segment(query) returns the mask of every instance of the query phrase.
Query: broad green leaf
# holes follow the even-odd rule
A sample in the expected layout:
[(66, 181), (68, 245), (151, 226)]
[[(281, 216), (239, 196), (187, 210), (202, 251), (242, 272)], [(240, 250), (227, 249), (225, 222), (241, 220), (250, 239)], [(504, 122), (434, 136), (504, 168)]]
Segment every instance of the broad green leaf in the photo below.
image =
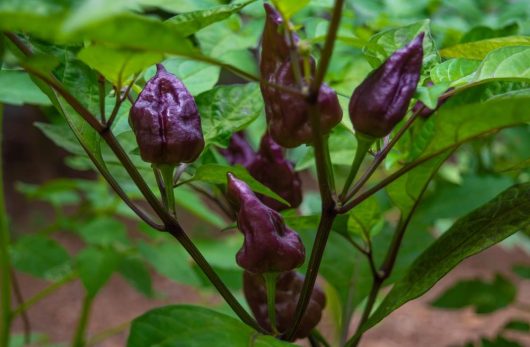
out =
[(184, 13), (178, 15), (167, 20), (166, 23), (170, 25), (172, 29), (180, 33), (181, 36), (188, 36), (198, 31), (207, 26), (225, 19), (238, 12), (247, 5), (257, 0), (249, 0), (236, 3), (216, 7), (208, 9)]
[(115, 245), (126, 245), (128, 242), (125, 225), (117, 220), (109, 217), (101, 217), (88, 222), (79, 227), (77, 231), (83, 240), (89, 244), (109, 247)]
[(263, 24), (258, 21), (251, 21), (246, 24), (243, 23), (239, 16), (232, 16), (226, 20), (213, 24), (201, 30), (194, 35), (200, 42), (201, 51), (210, 57), (219, 58), (231, 51), (237, 51), (257, 47), (263, 28)]
[(26, 73), (19, 71), (0, 70), (0, 103), (15, 105), (30, 104), (46, 106), (52, 105), (51, 103), (45, 94), (33, 83), (31, 79)]
[[(164, 67), (170, 72), (177, 76), (181, 80), (192, 95), (197, 95), (213, 88), (218, 81), (220, 73), (220, 67), (215, 66), (182, 58), (170, 58), (163, 62)], [(155, 66), (147, 70), (144, 77), (147, 80), (155, 75), (156, 71)]]
[(49, 280), (56, 280), (62, 278), (71, 271), (70, 257), (66, 250), (56, 241), (47, 237), (39, 235), (28, 235), (21, 238), (14, 243), (10, 250), (10, 255), (12, 264), (17, 270), (28, 273), (36, 277), (43, 278)]
[(459, 44), (451, 47), (444, 48), (440, 52), (441, 56), (445, 58), (462, 58), (476, 60), (483, 60), (490, 52), (499, 48), (511, 46), (526, 46), (530, 45), (530, 37), (524, 36), (508, 36), (510, 37), (496, 38)]
[(82, 146), (80, 144), (76, 136), (68, 126), (64, 126), (60, 125), (44, 123), (40, 122), (33, 123), (37, 128), (43, 132), (43, 134), (51, 140), (58, 146), (66, 150), (71, 153), (79, 155), (85, 155), (86, 153)]
[(472, 78), (474, 73), (480, 65), (479, 61), (460, 58), (448, 60), (434, 67), (430, 72), (430, 76), (434, 84), (444, 83), (448, 83), (452, 86), (459, 86), (467, 83)]
[(169, 12), (174, 13), (193, 12), (191, 11), (207, 10), (213, 7), (220, 5), (223, 1), (219, 0), (181, 0), (177, 1), (171, 0), (137, 0), (142, 6), (147, 7), (156, 7)]
[(494, 38), (509, 36), (517, 35), (521, 26), (516, 22), (514, 22), (497, 29), (493, 29), (489, 27), (485, 26), (477, 26), (473, 28), (468, 32), (461, 38), (460, 43), (465, 43)]
[(409, 301), (420, 296), (430, 289), (433, 285), (463, 260), (484, 250), (496, 244), (519, 230), (528, 230), (530, 226), (530, 217), (527, 212), (530, 207), (530, 184), (521, 184), (513, 187), (500, 194), (493, 200), (460, 219), (445, 233), (417, 258), (402, 278), (397, 281), (390, 292), (370, 318), (364, 328), (366, 330), (372, 327), (393, 311)]
[(177, 242), (169, 237), (167, 237), (164, 243), (153, 245), (141, 241), (138, 246), (141, 254), (145, 260), (155, 268), (157, 272), (170, 279), (176, 282), (195, 286), (199, 285), (200, 281), (191, 266), (189, 257), (181, 246)]
[(517, 290), (514, 284), (498, 273), (492, 283), (483, 281), (479, 279), (467, 280), (463, 280), (458, 282), (453, 286), (448, 289), (432, 302), (431, 305), (438, 308), (455, 309), (460, 309), (468, 306), (472, 306), (477, 314), (483, 314), (490, 313), (506, 307), (515, 301)]
[(177, 306), (167, 306), (154, 309), (137, 318), (133, 321), (127, 343), (127, 347), (147, 347), (151, 346), (168, 347), (202, 347), (211, 346), (213, 341), (217, 346), (246, 347), (250, 346), (259, 347), (270, 347), (295, 346), (289, 343), (281, 341), (270, 336), (261, 335), (243, 323), (236, 319), (206, 308), (195, 306), (179, 305)]
[(196, 101), (199, 108), (204, 136), (206, 143), (209, 144), (221, 145), (223, 148), (227, 145), (232, 133), (243, 129), (251, 123), (259, 116), (263, 113), (263, 101), (258, 84), (254, 83), (240, 85), (220, 86), (197, 96)]
[(285, 204), (290, 205), (285, 200), (251, 176), (245, 168), (241, 166), (228, 166), (217, 164), (207, 164), (199, 167), (192, 178), (188, 181), (199, 181), (217, 185), (226, 185), (227, 181), (227, 173), (233, 173), (238, 178), (246, 182), (254, 192), (262, 194), (275, 199)]
[(145, 264), (141, 259), (134, 257), (125, 257), (120, 263), (118, 271), (125, 278), (127, 282), (141, 293), (148, 297), (152, 297), (153, 295), (152, 279), (148, 269)]
[(423, 70), (428, 72), (431, 68), (440, 62), (440, 58), (430, 33), (430, 20), (424, 20), (413, 24), (393, 29), (389, 29), (381, 32), (371, 37), (363, 51), (367, 59), (373, 67), (379, 66), (393, 53), (407, 44), (422, 32), (426, 33), (423, 44), (424, 53), (423, 64)]
[(381, 216), (381, 211), (379, 205), (375, 196), (372, 196), (364, 201), (353, 209), (349, 214), (347, 225), (348, 232), (354, 235), (367, 239), (371, 237), (371, 235), (377, 234), (382, 228), (384, 224), (384, 220)]
[(289, 19), (296, 13), (306, 6), (309, 2), (309, 0), (273, 0), (273, 2), (275, 6), (283, 15), (286, 19)]
[(117, 269), (121, 260), (119, 255), (113, 250), (109, 249), (101, 249), (90, 247), (81, 251), (76, 258), (76, 265), (82, 282), (87, 292), (90, 297), (95, 297), (101, 288), (105, 285), (112, 275)]
[(84, 0), (86, 1), (78, 2), (77, 4), (65, 21), (62, 28), (65, 32), (76, 30), (76, 29), (114, 16), (120, 14), (130, 11), (139, 11), (138, 1), (132, 0), (114, 0), (110, 2), (103, 0)]
[(107, 79), (115, 85), (123, 85), (128, 82), (133, 75), (141, 72), (151, 65), (159, 62), (163, 59), (163, 55), (159, 53), (141, 52), (124, 49), (116, 49), (98, 45), (92, 45), (82, 49), (78, 54), (78, 58), (89, 66), (98, 71)]
[(496, 79), (507, 80), (530, 80), (530, 45), (526, 47), (522, 46), (506, 47), (495, 50), (491, 52), (485, 57), (471, 81), (472, 83), (480, 81), (484, 81)]
[(411, 154), (412, 158), (428, 158), (439, 154), (449, 149), (457, 147), (463, 143), (491, 133), (500, 129), (530, 122), (530, 114), (522, 111), (530, 107), (530, 97), (521, 96), (508, 99), (494, 99), (481, 103), (473, 103), (451, 107), (443, 107), (437, 112), (436, 117), (429, 118), (423, 125), (416, 135)]

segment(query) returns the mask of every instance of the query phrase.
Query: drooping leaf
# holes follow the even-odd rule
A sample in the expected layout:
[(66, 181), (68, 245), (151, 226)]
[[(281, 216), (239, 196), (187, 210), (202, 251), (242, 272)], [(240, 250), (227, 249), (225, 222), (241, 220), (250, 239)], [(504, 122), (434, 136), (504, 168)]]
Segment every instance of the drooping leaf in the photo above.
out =
[(447, 290), (432, 302), (431, 305), (438, 308), (455, 309), (460, 309), (468, 306), (472, 306), (477, 314), (483, 314), (490, 313), (503, 308), (511, 304), (515, 300), (517, 289), (513, 283), (498, 273), (492, 283), (486, 282), (479, 279), (459, 281), (453, 286)]
[(47, 97), (32, 81), (26, 73), (19, 71), (0, 70), (0, 102), (7, 104), (16, 105), (29, 104), (47, 106), (51, 105), (51, 103)]
[(39, 235), (28, 235), (21, 238), (14, 243), (10, 250), (10, 255), (12, 264), (17, 270), (28, 273), (36, 277), (43, 278), (49, 280), (56, 280), (62, 278), (67, 274), (71, 272), (70, 256), (63, 246), (53, 239)]
[(460, 44), (442, 49), (440, 52), (441, 56), (445, 58), (461, 58), (477, 60), (482, 60), (492, 51), (499, 48), (511, 46), (526, 46), (530, 45), (530, 37), (524, 36), (510, 36), (508, 37), (496, 38), (471, 42)]
[(403, 277), (397, 281), (393, 288), (370, 318), (364, 328), (366, 330), (375, 325), (393, 311), (407, 302), (422, 295), (427, 291), (440, 279), (463, 260), (492, 246), (519, 230), (527, 230), (530, 226), (530, 217), (527, 212), (530, 207), (530, 184), (521, 184), (513, 187), (500, 194), (496, 198), (459, 220), (415, 260)]
[(148, 269), (145, 264), (142, 260), (136, 257), (127, 257), (122, 259), (119, 266), (118, 270), (123, 277), (127, 280), (127, 282), (141, 293), (148, 297), (152, 297), (153, 295), (152, 279)]
[(82, 282), (87, 292), (90, 297), (95, 297), (97, 294), (110, 278), (112, 274), (116, 271), (119, 265), (121, 258), (114, 250), (89, 247), (81, 251), (76, 258), (76, 265)]
[(246, 347), (250, 346), (261, 347), (270, 347), (293, 346), (292, 344), (278, 340), (273, 337), (261, 335), (236, 319), (203, 307), (179, 305), (180, 306), (167, 306), (154, 309), (137, 318), (133, 321), (127, 343), (127, 347), (140, 347), (155, 346), (194, 347), (211, 346), (213, 341), (219, 346)]

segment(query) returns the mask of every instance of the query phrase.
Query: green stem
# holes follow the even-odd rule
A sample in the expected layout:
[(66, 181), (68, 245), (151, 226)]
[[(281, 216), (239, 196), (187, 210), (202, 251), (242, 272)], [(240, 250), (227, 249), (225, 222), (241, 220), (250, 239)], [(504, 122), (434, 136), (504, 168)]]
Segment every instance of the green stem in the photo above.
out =
[(360, 167), (370, 148), (376, 139), (372, 137), (366, 136), (356, 132), (357, 143), (357, 147), (355, 156), (348, 176), (345, 182), (343, 190), (340, 196), (340, 200), (342, 201), (346, 195), (358, 172)]
[[(10, 262), (8, 252), (8, 247), (10, 239), (7, 222), (7, 216), (5, 208), (3, 185), (3, 164), (2, 157), (0, 154), (0, 271), (1, 269), (0, 282), (1, 297), (0, 306), (0, 347), (8, 347), (10, 338), (10, 327), (12, 318), (11, 313), (11, 289)], [(0, 104), (0, 153), (2, 153), (2, 143), (3, 105)]]
[(271, 326), (271, 330), (274, 336), (278, 336), (279, 334), (277, 328), (275, 299), (276, 301), (276, 285), (278, 273), (264, 273), (263, 276), (265, 281), (267, 297), (268, 316), (270, 325)]
[(88, 323), (92, 305), (94, 297), (86, 293), (83, 302), (80, 316), (72, 342), (72, 347), (84, 347), (86, 343), (85, 338)]
[(173, 186), (173, 175), (175, 167), (168, 165), (164, 165), (158, 167), (161, 173), (165, 191), (166, 202), (169, 213), (176, 217), (176, 212), (174, 195)]

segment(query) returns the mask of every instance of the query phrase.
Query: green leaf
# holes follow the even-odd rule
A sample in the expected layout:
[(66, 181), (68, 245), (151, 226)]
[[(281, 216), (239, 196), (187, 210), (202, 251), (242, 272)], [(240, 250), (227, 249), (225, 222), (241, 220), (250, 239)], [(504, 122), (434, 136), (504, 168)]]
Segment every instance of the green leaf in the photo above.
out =
[(446, 92), (449, 86), (449, 83), (441, 83), (430, 87), (424, 86), (419, 86), (416, 91), (416, 98), (420, 101), (424, 103), (428, 108), (432, 109), (436, 109), (438, 102), (439, 98)]
[(290, 19), (293, 15), (305, 7), (309, 2), (309, 0), (273, 0), (273, 2), (275, 6), (283, 15), (286, 19)]
[(464, 43), (482, 40), (500, 37), (510, 36), (515, 35), (519, 32), (520, 26), (517, 22), (513, 22), (503, 27), (497, 29), (493, 29), (489, 27), (485, 26), (477, 26), (473, 28), (468, 32), (461, 38), (460, 43)]
[[(166, 69), (175, 75), (181, 80), (192, 95), (197, 95), (213, 88), (218, 81), (221, 69), (219, 67), (204, 63), (181, 58), (172, 58), (164, 61), (163, 64)], [(147, 70), (144, 77), (147, 80), (154, 76), (156, 72), (156, 68), (154, 66)]]
[(135, 74), (139, 73), (151, 65), (159, 62), (163, 59), (163, 55), (159, 53), (141, 52), (125, 49), (116, 49), (104, 46), (96, 45), (92, 45), (82, 49), (78, 54), (78, 58), (89, 66), (98, 71), (107, 79), (115, 85), (123, 85), (130, 81), (131, 77)]
[(36, 277), (43, 278), (49, 280), (55, 280), (63, 278), (67, 274), (71, 272), (70, 257), (64, 247), (54, 240), (44, 236), (38, 235), (28, 235), (21, 238), (14, 243), (10, 250), (11, 261), (13, 265), (17, 270), (28, 273)]
[(67, 125), (52, 124), (37, 122), (33, 124), (42, 131), (45, 136), (55, 143), (55, 145), (64, 149), (71, 153), (79, 155), (86, 155), (85, 151), (72, 131)]
[(64, 179), (55, 180), (49, 181), (42, 185), (33, 185), (20, 182), (16, 184), (17, 190), (25, 195), (27, 198), (36, 200), (45, 201), (57, 207), (60, 206), (78, 204), (80, 201), (80, 197), (77, 191), (76, 193), (77, 186), (74, 182)]
[(461, 58), (477, 60), (483, 60), (490, 52), (499, 48), (511, 46), (526, 46), (530, 45), (530, 37), (524, 36), (508, 36), (510, 37), (496, 38), (459, 44), (451, 47), (444, 48), (440, 52), (441, 56), (445, 58)]
[(393, 288), (370, 318), (364, 328), (366, 330), (372, 327), (393, 311), (407, 302), (422, 295), (427, 291), (440, 279), (463, 260), (492, 246), (518, 231), (530, 229), (530, 217), (527, 212), (530, 207), (530, 184), (521, 184), (508, 189), (493, 200), (460, 219), (445, 233), (417, 258), (403, 277), (397, 281)]
[(101, 218), (94, 219), (81, 226), (77, 231), (85, 242), (92, 245), (106, 246), (121, 245), (126, 245), (128, 242), (125, 225), (115, 219), (108, 217), (99, 217)]
[(178, 15), (167, 20), (166, 23), (170, 25), (172, 29), (180, 33), (180, 35), (184, 37), (192, 34), (213, 23), (221, 21), (229, 17), (233, 14), (238, 12), (247, 5), (257, 0), (250, 0), (243, 2), (220, 6), (204, 10), (189, 12)]
[(372, 235), (376, 234), (383, 228), (384, 220), (381, 216), (381, 211), (379, 205), (375, 196), (372, 196), (364, 201), (353, 209), (349, 214), (347, 225), (348, 232), (354, 235), (360, 236), (368, 240)]
[(125, 278), (127, 282), (141, 293), (148, 297), (152, 297), (154, 293), (153, 291), (151, 274), (143, 261), (138, 258), (134, 257), (125, 257), (120, 263), (118, 271)]
[(226, 147), (230, 138), (233, 133), (245, 128), (263, 113), (263, 102), (258, 83), (250, 83), (242, 85), (220, 86), (199, 95), (196, 99), (201, 117), (203, 131), (205, 140), (207, 144), (213, 144)]
[(530, 266), (520, 265), (516, 265), (513, 267), (513, 271), (520, 277), (526, 279), (530, 279)]
[(482, 347), (523, 347), (522, 345), (517, 342), (510, 340), (507, 339), (502, 336), (498, 336), (494, 339), (489, 339), (483, 338), (481, 339)]
[(245, 347), (252, 346), (258, 347), (295, 346), (289, 343), (281, 341), (272, 337), (259, 334), (243, 323), (236, 319), (202, 307), (179, 305), (177, 306), (166, 306), (152, 310), (137, 318), (133, 321), (127, 343), (127, 347), (147, 347), (151, 346), (168, 347), (192, 347), (211, 346), (213, 341), (217, 346)]
[(488, 54), (480, 65), (477, 71), (471, 81), (472, 83), (481, 82), (492, 80), (530, 80), (530, 47), (517, 46), (515, 47), (505, 47), (492, 51)]
[(81, 280), (89, 296), (95, 297), (101, 288), (105, 285), (112, 275), (117, 269), (121, 260), (119, 255), (114, 250), (108, 249), (100, 249), (89, 247), (81, 251), (77, 256), (76, 263)]
[(479, 61), (460, 58), (448, 60), (434, 67), (430, 72), (430, 76), (434, 84), (445, 83), (449, 83), (452, 87), (466, 84), (473, 76), (474, 73), (480, 65)]
[(510, 330), (522, 332), (530, 332), (530, 323), (526, 321), (518, 320), (511, 320), (504, 326), (503, 330)]
[(440, 58), (430, 33), (430, 20), (424, 20), (413, 24), (397, 28), (385, 30), (371, 37), (367, 44), (363, 49), (366, 58), (374, 68), (380, 65), (393, 53), (397, 50), (403, 47), (411, 41), (422, 32), (426, 33), (423, 44), (424, 53), (423, 64), (423, 70), (428, 72), (431, 68), (440, 62)]
[(447, 290), (432, 302), (431, 305), (438, 308), (459, 309), (469, 306), (474, 307), (475, 312), (479, 314), (484, 314), (493, 312), (506, 307), (515, 301), (517, 290), (514, 284), (498, 273), (492, 283), (486, 282), (479, 279), (459, 281), (452, 287)]
[(188, 181), (199, 181), (217, 185), (226, 185), (227, 181), (227, 173), (233, 173), (238, 178), (246, 182), (254, 192), (262, 194), (275, 199), (285, 204), (290, 205), (286, 201), (267, 187), (252, 177), (244, 167), (238, 165), (236, 166), (228, 166), (217, 164), (207, 164), (199, 167), (192, 178)]
[(191, 12), (192, 11), (206, 10), (218, 5), (223, 1), (217, 0), (180, 0), (177, 2), (173, 0), (138, 0), (143, 6), (148, 7), (157, 7), (163, 10), (173, 13)]
[(170, 279), (176, 282), (196, 286), (200, 284), (200, 282), (192, 268), (189, 257), (181, 246), (175, 241), (170, 238), (166, 238), (165, 242), (156, 245), (152, 245), (141, 241), (138, 246), (140, 252), (145, 260), (155, 268), (157, 272)]
[(31, 104), (45, 106), (51, 105), (51, 103), (47, 97), (32, 81), (28, 74), (24, 72), (11, 70), (0, 70), (0, 102), (2, 103), (14, 105)]

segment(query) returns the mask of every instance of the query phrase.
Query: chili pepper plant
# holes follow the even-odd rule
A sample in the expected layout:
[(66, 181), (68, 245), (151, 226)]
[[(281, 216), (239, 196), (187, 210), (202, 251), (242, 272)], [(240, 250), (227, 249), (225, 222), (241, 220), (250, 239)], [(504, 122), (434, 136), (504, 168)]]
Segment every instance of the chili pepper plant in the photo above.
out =
[[(98, 344), (106, 333), (89, 336), (87, 328), (94, 299), (113, 273), (119, 273), (145, 296), (153, 296), (150, 268), (180, 283), (218, 293), (225, 306), (213, 307), (174, 304), (150, 310), (122, 327), (128, 330), (127, 346), (286, 346), (298, 344), (317, 346), (359, 346), (364, 334), (410, 300), (420, 297), (462, 261), (512, 236), (526, 246), (530, 228), (529, 146), (530, 98), (528, 83), (530, 64), (529, 27), (524, 22), (524, 1), (512, 1), (508, 7), (491, 5), (498, 25), (514, 20), (497, 30), (478, 25), (475, 17), (456, 30), (442, 20), (463, 9), (435, 2), (412, 14), (365, 1), (172, 1), (32, 1), (1, 0), (0, 13), (2, 60), (0, 100), (6, 104), (34, 103), (46, 111), (49, 122), (35, 124), (48, 137), (71, 154), (66, 163), (79, 170), (97, 170), (100, 180), (58, 180), (39, 187), (21, 183), (18, 189), (31, 198), (50, 201), (59, 216), (46, 231), (13, 239), (5, 216), (1, 224), (2, 305), (0, 347), (12, 346), (11, 324), (18, 316), (26, 317), (29, 308), (65, 284), (79, 279), (84, 287), (81, 314), (70, 345), (76, 347)], [(487, 313), (514, 303), (517, 287), (500, 273), (492, 283), (476, 280), (459, 283), (431, 303), (436, 308), (459, 308), (472, 304), (478, 313)], [(51, 281), (50, 287), (26, 301), (16, 292), (16, 269)], [(87, 246), (73, 257), (52, 237), (56, 230), (71, 230)], [(118, 215), (140, 223), (141, 237), (129, 238)], [(184, 227), (191, 214), (208, 228), (197, 232)], [(524, 331), (527, 323), (515, 320), (505, 328)], [(514, 271), (527, 278), (528, 268), (520, 264)], [(64, 213), (64, 207), (77, 204), (77, 213)], [(500, 332), (495, 343), (508, 342)], [(331, 322), (326, 330), (319, 323), (324, 319)], [(371, 11), (386, 13), (385, 21)]]

